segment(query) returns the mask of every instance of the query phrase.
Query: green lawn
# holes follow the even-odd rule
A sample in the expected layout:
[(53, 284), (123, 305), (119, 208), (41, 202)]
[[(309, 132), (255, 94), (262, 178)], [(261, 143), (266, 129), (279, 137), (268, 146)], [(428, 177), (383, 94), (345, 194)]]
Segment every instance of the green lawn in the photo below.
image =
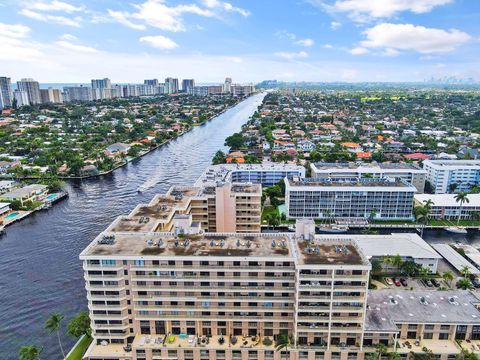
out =
[(92, 338), (85, 336), (81, 339), (81, 340), (66, 359), (67, 360), (81, 360), (91, 342), (92, 342)]
[(261, 217), (262, 225), (263, 223), (263, 221), (271, 214), (275, 214), (278, 216), (280, 216), (280, 214), (277, 208), (273, 206), (265, 206), (263, 209)]

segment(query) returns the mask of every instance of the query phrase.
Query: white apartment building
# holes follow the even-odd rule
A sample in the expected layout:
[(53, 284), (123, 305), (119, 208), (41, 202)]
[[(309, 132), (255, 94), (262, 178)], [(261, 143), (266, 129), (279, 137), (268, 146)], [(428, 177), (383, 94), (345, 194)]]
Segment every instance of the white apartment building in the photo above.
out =
[(330, 178), (326, 179), (310, 178), (290, 178), (285, 180), (286, 188), (285, 201), (288, 219), (306, 218), (327, 219), (331, 218), (342, 219), (368, 219), (372, 217), (379, 220), (413, 220), (413, 197), (417, 190), (414, 186), (400, 179), (387, 178), (383, 179), (358, 178), (352, 179), (340, 179)]
[(218, 181), (245, 182), (248, 183), (261, 184), (263, 187), (276, 185), (286, 177), (305, 177), (305, 169), (303, 166), (284, 164), (273, 163), (271, 164), (224, 164), (214, 165), (207, 167), (203, 174), (199, 177), (194, 186), (201, 186), (208, 183), (214, 183)]
[(462, 220), (472, 219), (476, 214), (480, 212), (480, 194), (468, 194), (467, 196), (468, 202), (465, 202), (461, 205), (455, 198), (456, 194), (416, 194), (414, 197), (415, 201), (415, 205), (422, 206), (430, 199), (433, 203), (430, 205), (431, 211), (428, 218), (437, 219), (442, 219), (455, 220), (459, 218)]
[(425, 160), (423, 163), (423, 168), (427, 171), (426, 178), (432, 186), (436, 194), (457, 193), (463, 191), (469, 191), (472, 186), (480, 183), (480, 160)]
[(317, 178), (385, 178), (389, 177), (402, 179), (416, 187), (419, 193), (423, 193), (425, 184), (426, 175), (427, 171), (414, 164), (400, 163), (324, 163), (311, 163), (312, 177)]

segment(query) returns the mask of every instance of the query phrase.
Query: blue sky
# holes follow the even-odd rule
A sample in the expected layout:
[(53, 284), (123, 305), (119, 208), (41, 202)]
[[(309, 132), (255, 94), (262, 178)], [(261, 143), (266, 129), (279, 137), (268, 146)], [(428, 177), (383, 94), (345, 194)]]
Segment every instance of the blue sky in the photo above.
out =
[(452, 76), (480, 80), (480, 29), (477, 24), (480, 17), (480, 1), (474, 0), (217, 0), (134, 0), (122, 2), (107, 0), (92, 1), (70, 0), (0, 0), (0, 73), (16, 80), (22, 77), (32, 77), (42, 82), (88, 82), (91, 78), (108, 76), (115, 82), (141, 82), (144, 78), (193, 77), (199, 82), (221, 82), (225, 76), (232, 76), (236, 83), (274, 79), (292, 81), (420, 81), (427, 78)]

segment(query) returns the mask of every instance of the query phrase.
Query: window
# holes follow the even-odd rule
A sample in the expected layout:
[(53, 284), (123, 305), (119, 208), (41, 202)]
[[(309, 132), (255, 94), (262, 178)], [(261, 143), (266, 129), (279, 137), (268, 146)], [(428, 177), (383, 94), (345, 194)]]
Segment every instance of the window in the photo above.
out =
[(135, 266), (145, 266), (145, 260), (135, 260), (134, 263)]

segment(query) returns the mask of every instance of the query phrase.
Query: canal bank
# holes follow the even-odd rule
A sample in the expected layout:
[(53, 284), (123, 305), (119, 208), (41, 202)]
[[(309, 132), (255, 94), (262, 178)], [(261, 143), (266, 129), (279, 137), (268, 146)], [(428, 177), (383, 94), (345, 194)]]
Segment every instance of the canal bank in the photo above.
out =
[[(85, 246), (117, 216), (128, 213), (139, 203), (149, 202), (154, 194), (164, 192), (172, 185), (191, 185), (211, 162), (213, 156), (218, 149), (226, 150), (224, 145), (225, 138), (240, 130), (242, 126), (257, 109), (265, 94), (256, 94), (203, 125), (198, 127), (141, 158), (107, 175), (93, 179), (75, 180), (67, 183), (68, 198), (60, 202), (47, 211), (34, 213), (19, 224), (12, 225), (1, 239), (2, 249), (0, 260), (0, 291), (2, 298), (0, 309), (0, 337), (2, 341), (0, 359), (15, 359), (20, 345), (35, 344), (45, 347), (41, 358), (50, 359), (59, 359), (59, 349), (55, 336), (49, 336), (42, 327), (49, 313), (56, 311), (65, 314), (65, 323), (81, 310), (86, 309), (86, 297), (84, 288), (83, 271), (78, 256)], [(71, 348), (76, 340), (63, 336), (64, 348)], [(153, 186), (142, 193), (137, 192), (138, 187), (147, 182)]]

